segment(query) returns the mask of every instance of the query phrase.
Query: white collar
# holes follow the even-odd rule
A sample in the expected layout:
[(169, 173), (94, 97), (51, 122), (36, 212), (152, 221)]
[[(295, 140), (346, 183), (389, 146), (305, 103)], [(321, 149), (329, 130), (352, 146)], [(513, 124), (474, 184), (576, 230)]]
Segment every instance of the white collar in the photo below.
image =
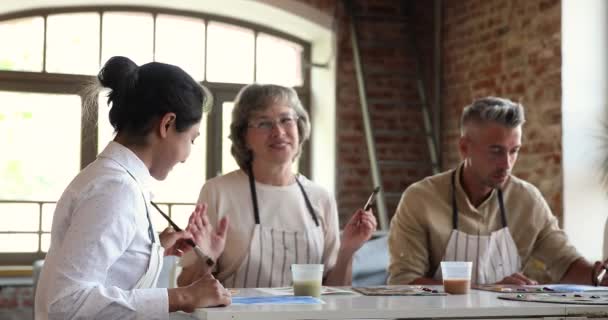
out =
[(117, 142), (111, 141), (98, 156), (98, 158), (105, 158), (113, 160), (126, 169), (145, 190), (149, 190), (152, 178), (150, 174), (149, 170), (143, 162), (133, 151)]

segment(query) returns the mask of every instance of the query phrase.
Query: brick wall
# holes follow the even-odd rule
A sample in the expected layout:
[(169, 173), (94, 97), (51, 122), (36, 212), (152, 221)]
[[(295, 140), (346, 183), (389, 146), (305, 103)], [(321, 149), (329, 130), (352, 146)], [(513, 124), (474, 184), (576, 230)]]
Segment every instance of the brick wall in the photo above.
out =
[[(412, 2), (407, 7), (405, 2), (392, 0), (380, 0), (372, 1), (359, 0), (351, 2), (357, 15), (361, 56), (364, 67), (371, 120), (375, 135), (376, 148), (385, 195), (388, 214), (393, 214), (402, 191), (410, 184), (431, 173), (426, 142), (424, 138), (419, 95), (416, 90), (415, 52), (421, 50), (427, 53), (420, 55), (422, 65), (431, 66), (432, 50), (432, 30), (424, 25), (432, 25), (432, 8)], [(337, 197), (342, 225), (346, 222), (351, 213), (360, 208), (373, 188), (360, 108), (349, 26), (351, 17), (346, 13), (341, 1), (304, 1), (335, 16), (337, 20), (337, 131)], [(431, 69), (423, 68), (425, 81), (430, 82)]]
[[(442, 126), (441, 139), (443, 168), (451, 168), (460, 161), (456, 147), (458, 136), (458, 120), (462, 108), (476, 98), (488, 95), (497, 95), (520, 101), (526, 106), (527, 120), (524, 130), (524, 145), (514, 173), (538, 186), (556, 215), (562, 217), (561, 128), (561, 3), (556, 0), (448, 0), (443, 2), (442, 83)], [(405, 3), (414, 17), (402, 23), (380, 19), (359, 23), (362, 57), (366, 71), (371, 116), (376, 136), (377, 150), (380, 160), (420, 162), (428, 162), (428, 151), (425, 140), (420, 135), (422, 120), (415, 85), (409, 78), (415, 75), (413, 62), (416, 57), (406, 44), (412, 43), (407, 36), (414, 31), (416, 51), (422, 66), (421, 74), (428, 88), (431, 83), (433, 42), (432, 1), (368, 0), (355, 0), (356, 11), (364, 15), (385, 16), (404, 14)], [(362, 122), (348, 26), (349, 20), (339, 0), (300, 0), (337, 17), (338, 50), (337, 57), (337, 196), (342, 225), (346, 222), (351, 213), (363, 203), (372, 188), (372, 184)], [(393, 213), (400, 193), (410, 184), (430, 174), (429, 166), (383, 166), (381, 169), (389, 214)], [(426, 96), (433, 97), (429, 89)]]

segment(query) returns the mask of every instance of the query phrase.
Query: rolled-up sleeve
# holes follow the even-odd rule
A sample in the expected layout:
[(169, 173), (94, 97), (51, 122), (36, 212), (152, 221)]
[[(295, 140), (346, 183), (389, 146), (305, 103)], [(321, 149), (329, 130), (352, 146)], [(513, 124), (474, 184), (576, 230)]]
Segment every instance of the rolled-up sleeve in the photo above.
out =
[(55, 265), (49, 273), (48, 292), (49, 299), (47, 308), (49, 319), (168, 319), (168, 295), (166, 289), (138, 289), (128, 290), (114, 286), (106, 286), (108, 271), (128, 249), (135, 236), (137, 227), (134, 213), (127, 211), (135, 209), (134, 203), (142, 202), (142, 194), (120, 179), (104, 182), (102, 187), (96, 187), (85, 196), (73, 203), (74, 207), (70, 219), (70, 224), (59, 247), (55, 248)]
[(394, 216), (391, 221), (388, 241), (389, 253), (390, 255), (388, 284), (408, 284), (420, 277), (424, 277), (426, 272), (429, 268), (429, 245), (427, 242), (427, 236), (421, 216), (424, 213), (420, 201), (421, 196), (414, 185), (412, 186), (403, 193)]
[(538, 212), (539, 221), (538, 225), (542, 226), (539, 231), (535, 242), (532, 249), (531, 255), (541, 261), (546, 265), (549, 275), (554, 282), (560, 281), (572, 263), (582, 257), (573, 245), (569, 241), (565, 232), (559, 228), (558, 221), (552, 213), (548, 205), (540, 193), (535, 189), (535, 206), (534, 210)]

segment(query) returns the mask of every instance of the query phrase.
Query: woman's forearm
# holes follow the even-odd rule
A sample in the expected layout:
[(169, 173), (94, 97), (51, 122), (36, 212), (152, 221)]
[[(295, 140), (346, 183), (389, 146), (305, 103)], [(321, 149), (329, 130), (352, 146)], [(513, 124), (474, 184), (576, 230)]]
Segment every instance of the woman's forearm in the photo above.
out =
[(184, 311), (193, 307), (188, 307), (193, 304), (191, 300), (191, 296), (187, 292), (185, 288), (172, 288), (168, 290), (168, 294), (169, 312)]
[(349, 252), (341, 248), (339, 251), (336, 263), (334, 267), (329, 271), (325, 280), (325, 285), (336, 286), (348, 286), (352, 284), (352, 264), (354, 252)]

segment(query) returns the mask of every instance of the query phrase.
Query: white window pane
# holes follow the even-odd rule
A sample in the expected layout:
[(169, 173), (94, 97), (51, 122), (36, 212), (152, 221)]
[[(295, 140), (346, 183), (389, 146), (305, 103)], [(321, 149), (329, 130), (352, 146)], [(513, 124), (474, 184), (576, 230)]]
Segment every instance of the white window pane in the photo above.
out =
[(176, 164), (164, 181), (159, 181), (153, 180), (152, 187), (154, 197), (154, 201), (163, 202), (196, 203), (202, 186), (205, 180), (206, 164), (206, 129), (207, 115), (203, 114), (200, 130), (200, 135), (192, 146), (191, 153), (186, 162)]
[(234, 107), (234, 102), (224, 102), (222, 105), (222, 174), (225, 174), (235, 170), (239, 169), (239, 167), (230, 151), (232, 145), (232, 141), (228, 138), (230, 133), (230, 126), (232, 119), (232, 111)]
[(136, 64), (141, 65), (152, 61), (153, 57), (153, 18), (151, 14), (143, 13), (119, 12), (103, 13), (102, 48), (102, 67), (108, 59), (114, 56), (125, 56), (133, 60)]
[[(173, 207), (172, 205), (171, 217), (174, 222), (181, 228), (184, 229), (186, 228), (188, 224), (188, 220), (193, 211), (194, 211), (195, 207), (194, 205), (174, 205)], [(194, 199), (196, 200), (192, 202), (197, 202), (195, 201), (199, 199)]]
[(256, 82), (261, 83), (272, 83), (291, 87), (296, 86), (301, 86), (303, 83), (302, 68), (302, 54), (303, 48), (298, 44), (265, 34), (259, 34), (257, 40), (257, 49)]
[(44, 252), (48, 252), (48, 250), (50, 247), (50, 243), (51, 237), (49, 233), (45, 233), (41, 235), (41, 251)]
[(38, 235), (33, 233), (29, 234), (0, 234), (0, 253), (23, 252), (38, 252)]
[(207, 81), (214, 82), (237, 83), (251, 83), (254, 79), (254, 34), (252, 30), (226, 24), (214, 22), (208, 23), (208, 37)]
[(56, 204), (54, 203), (44, 203), (42, 207), (42, 226), (41, 224), (42, 231), (50, 232), (51, 230), (53, 217), (56, 206)]
[(48, 72), (82, 74), (92, 75), (97, 73), (99, 68), (99, 39), (100, 17), (98, 13), (73, 13), (69, 14), (50, 15), (47, 19), (47, 54), (46, 69)]
[(29, 18), (17, 19), (0, 22), (0, 70), (27, 71), (42, 71), (43, 59), (44, 31), (44, 19), (41, 17), (27, 17)]
[(168, 15), (158, 15), (156, 19), (156, 33), (155, 56), (155, 61), (176, 65), (180, 67), (198, 81), (204, 80), (204, 67), (205, 25), (203, 20), (194, 18)]
[(0, 212), (3, 217), (2, 222), (0, 225), (0, 231), (15, 231), (19, 232), (26, 231), (38, 231), (39, 225), (39, 208), (38, 204), (26, 203), (0, 203)]
[(111, 108), (107, 104), (107, 94), (111, 91), (107, 90), (102, 90), (99, 95), (98, 100), (98, 154), (106, 147), (109, 142), (113, 140), (115, 135), (114, 130), (110, 123), (109, 118), (109, 112)]
[(38, 201), (45, 200), (56, 201), (67, 185), (80, 170), (81, 103), (80, 97), (76, 95), (43, 94), (0, 91), (0, 145), (2, 149), (0, 156), (0, 200), (33, 200)]

